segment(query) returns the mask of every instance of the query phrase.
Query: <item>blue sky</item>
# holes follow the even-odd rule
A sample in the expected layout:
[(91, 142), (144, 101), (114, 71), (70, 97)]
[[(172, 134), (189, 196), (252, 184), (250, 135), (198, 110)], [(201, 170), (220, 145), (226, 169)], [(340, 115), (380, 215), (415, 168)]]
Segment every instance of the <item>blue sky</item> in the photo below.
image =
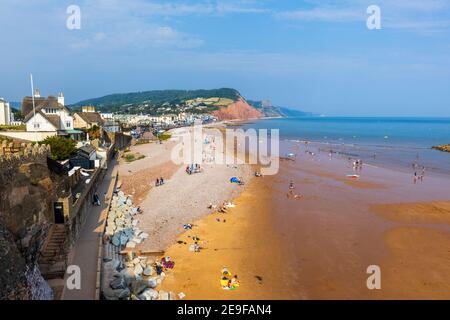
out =
[[(33, 72), (36, 86), (46, 95), (63, 91), (69, 103), (113, 93), (161, 89), (185, 89), (234, 87), (249, 99), (269, 99), (276, 105), (286, 106), (328, 115), (405, 115), (450, 116), (450, 0), (326, 0), (322, 1), (244, 0), (155, 1), (145, 0), (73, 0), (69, 1), (33, 0), (22, 1), (2, 0), (0, 6), (2, 21), (0, 36), (2, 43), (0, 66), (3, 75), (0, 79), (0, 95), (11, 101), (19, 101), (30, 92), (29, 73)], [(382, 30), (370, 30), (366, 27), (367, 7), (374, 3), (381, 8)], [(81, 10), (81, 30), (66, 29), (68, 5), (78, 5)]]

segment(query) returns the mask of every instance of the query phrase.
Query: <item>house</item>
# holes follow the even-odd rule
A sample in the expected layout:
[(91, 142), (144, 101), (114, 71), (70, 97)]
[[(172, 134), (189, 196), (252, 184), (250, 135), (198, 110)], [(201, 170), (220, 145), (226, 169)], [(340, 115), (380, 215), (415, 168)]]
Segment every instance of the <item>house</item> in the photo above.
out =
[(82, 110), (83, 113), (96, 112), (95, 107), (96, 106), (84, 106), (83, 105)]
[(76, 112), (73, 116), (74, 124), (74, 128), (79, 129), (89, 129), (95, 126), (99, 127), (103, 125), (104, 121), (101, 116), (100, 113), (96, 112)]
[(95, 165), (96, 163), (97, 156), (95, 147), (89, 144), (87, 144), (77, 149), (77, 154), (69, 159), (70, 165), (73, 167), (80, 167), (86, 169), (92, 169), (96, 167)]
[(102, 119), (107, 120), (112, 120), (114, 118), (113, 113), (100, 113), (100, 114), (102, 118)]
[(103, 128), (106, 132), (111, 133), (121, 132), (120, 122), (115, 120), (109, 120), (105, 122), (104, 121)]
[(2, 98), (0, 98), (0, 125), (11, 125), (12, 122), (14, 122), (13, 114), (12, 114), (10, 106), (8, 102), (7, 102)]
[(34, 109), (33, 106), (33, 97), (24, 97), (22, 104), (22, 113), (24, 116), (24, 122), (26, 126), (26, 131), (35, 132), (55, 132), (59, 135), (67, 135), (83, 133), (73, 129), (73, 118), (70, 113), (70, 111), (64, 104), (64, 97), (61, 92), (58, 97), (50, 96), (46, 98), (41, 97), (39, 91), (36, 91), (34, 95)]

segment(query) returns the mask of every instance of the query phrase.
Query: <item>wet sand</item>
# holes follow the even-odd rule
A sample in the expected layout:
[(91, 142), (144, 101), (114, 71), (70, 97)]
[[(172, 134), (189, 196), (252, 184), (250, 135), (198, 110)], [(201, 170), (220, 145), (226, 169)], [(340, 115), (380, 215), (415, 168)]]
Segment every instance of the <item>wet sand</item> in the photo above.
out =
[[(384, 168), (367, 166), (360, 172), (361, 178), (356, 181), (347, 180), (346, 175), (354, 172), (347, 160), (337, 157), (330, 160), (326, 154), (314, 156), (300, 154), (295, 161), (282, 161), (280, 171), (276, 176), (256, 179), (237, 201), (238, 207), (233, 210), (225, 223), (217, 223), (215, 214), (200, 220), (194, 230), (180, 236), (179, 241), (189, 242), (187, 236), (194, 234), (206, 242), (206, 249), (199, 253), (190, 253), (185, 244), (174, 244), (167, 252), (176, 262), (175, 270), (169, 271), (162, 288), (185, 293), (187, 299), (278, 299), (284, 298), (307, 299), (414, 299), (422, 298), (437, 299), (450, 298), (450, 283), (447, 279), (450, 258), (449, 241), (450, 201), (448, 193), (450, 182), (449, 177), (427, 176), (422, 183), (413, 184), (411, 175)], [(223, 266), (229, 267), (241, 279), (241, 286), (235, 291), (224, 291), (219, 287), (220, 271)], [(382, 290), (368, 290), (366, 283), (368, 276), (366, 268), (371, 265), (380, 265), (382, 277)], [(295, 193), (302, 196), (299, 200), (286, 197), (290, 179), (296, 184)], [(298, 150), (302, 147), (289, 145), (284, 150)], [(262, 275), (263, 281), (257, 281), (256, 275)], [(221, 248), (233, 248), (233, 250), (215, 250)]]
[[(213, 213), (195, 223), (193, 229), (182, 234), (178, 239), (179, 243), (170, 247), (166, 254), (176, 261), (175, 268), (167, 274), (161, 288), (165, 290), (184, 293), (187, 299), (291, 299), (300, 298), (299, 291), (293, 287), (288, 275), (283, 270), (283, 260), (287, 254), (281, 241), (274, 231), (270, 205), (271, 201), (271, 177), (254, 179), (235, 202), (236, 207), (228, 209), (227, 213)], [(238, 276), (241, 286), (236, 290), (223, 290), (220, 285), (221, 271), (223, 267), (227, 267), (233, 274)], [(200, 252), (194, 253), (188, 250), (190, 244), (194, 243), (193, 236), (200, 238), (199, 244), (203, 247)]]

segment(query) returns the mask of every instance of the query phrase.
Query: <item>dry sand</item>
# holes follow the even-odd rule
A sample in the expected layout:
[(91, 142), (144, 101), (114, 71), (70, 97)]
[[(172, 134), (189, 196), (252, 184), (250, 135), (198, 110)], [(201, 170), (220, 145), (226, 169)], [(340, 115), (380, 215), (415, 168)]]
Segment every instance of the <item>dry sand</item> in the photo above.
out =
[[(172, 132), (174, 137), (169, 141), (162, 144), (154, 143), (131, 147), (131, 152), (139, 152), (146, 155), (146, 158), (130, 163), (121, 163), (120, 170), (123, 191), (130, 194), (134, 194), (144, 213), (138, 218), (139, 222), (138, 227), (150, 235), (146, 242), (138, 246), (138, 249), (146, 250), (155, 249), (164, 249), (175, 242), (176, 236), (184, 230), (183, 225), (187, 223), (191, 223), (211, 211), (207, 209), (209, 204), (220, 205), (225, 201), (230, 200), (238, 196), (245, 187), (230, 183), (230, 178), (234, 176), (242, 177), (243, 181), (249, 181), (252, 173), (250, 165), (202, 164), (202, 172), (190, 175), (186, 174), (184, 165), (175, 165), (171, 159), (171, 151), (178, 142), (175, 138), (179, 133), (189, 129), (179, 129)], [(165, 180), (165, 185), (154, 188), (155, 179), (162, 176)]]

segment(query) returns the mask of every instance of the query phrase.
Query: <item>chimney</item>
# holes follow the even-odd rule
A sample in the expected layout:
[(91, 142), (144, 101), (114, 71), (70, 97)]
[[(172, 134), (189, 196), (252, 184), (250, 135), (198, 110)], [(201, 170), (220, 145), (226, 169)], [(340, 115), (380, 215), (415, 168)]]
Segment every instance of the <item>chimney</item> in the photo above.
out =
[(64, 106), (65, 105), (64, 96), (62, 92), (61, 91), (58, 95), (58, 103)]

